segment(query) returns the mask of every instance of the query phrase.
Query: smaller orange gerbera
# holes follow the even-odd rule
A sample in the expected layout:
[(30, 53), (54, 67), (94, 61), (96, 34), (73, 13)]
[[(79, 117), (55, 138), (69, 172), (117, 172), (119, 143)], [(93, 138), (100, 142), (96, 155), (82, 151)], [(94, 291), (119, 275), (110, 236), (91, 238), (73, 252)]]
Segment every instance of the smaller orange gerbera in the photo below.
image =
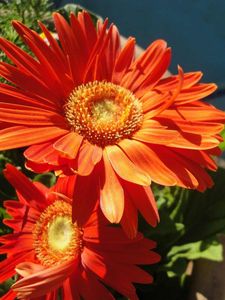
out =
[(72, 221), (71, 192), (70, 184), (62, 184), (62, 181), (52, 189), (48, 189), (40, 183), (33, 183), (15, 168), (11, 165), (7, 165), (5, 175), (9, 181), (16, 189), (19, 201), (11, 200), (3, 202), (8, 213), (13, 218), (4, 220), (4, 223), (13, 229), (13, 233), (2, 236), (0, 240), (3, 244), (0, 249), (0, 253), (7, 253), (7, 258), (0, 263), (1, 273), (0, 278), (1, 282), (11, 277), (17, 272), (19, 279), (8, 293), (0, 299), (5, 300), (35, 298), (56, 300), (60, 291), (63, 295), (63, 299), (70, 300), (88, 299), (97, 300), (101, 299), (108, 300), (115, 299), (103, 283), (111, 287), (130, 299), (138, 299), (132, 282), (145, 283), (152, 283), (152, 277), (135, 264), (151, 264), (159, 261), (159, 255), (149, 250), (155, 247), (155, 242), (144, 238), (140, 233), (134, 240), (128, 239), (119, 227), (111, 227), (99, 209), (95, 208), (90, 217), (82, 228)]

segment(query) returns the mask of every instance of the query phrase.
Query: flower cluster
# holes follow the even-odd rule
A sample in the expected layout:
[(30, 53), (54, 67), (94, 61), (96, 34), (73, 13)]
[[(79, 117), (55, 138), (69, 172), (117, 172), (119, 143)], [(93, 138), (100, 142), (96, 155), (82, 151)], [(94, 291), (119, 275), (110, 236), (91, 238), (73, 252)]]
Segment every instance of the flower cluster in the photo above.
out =
[[(160, 257), (152, 250), (156, 244), (138, 233), (138, 211), (151, 226), (156, 226), (159, 219), (157, 208), (150, 186), (151, 182), (167, 186), (178, 186), (203, 191), (214, 184), (206, 170), (217, 170), (212, 155), (219, 155), (220, 133), (224, 126), (225, 114), (202, 100), (216, 89), (215, 84), (198, 83), (202, 76), (201, 72), (184, 73), (178, 66), (178, 74), (163, 79), (171, 59), (171, 50), (163, 40), (154, 41), (139, 58), (135, 58), (135, 38), (129, 38), (125, 45), (121, 46), (119, 33), (115, 25), (108, 26), (108, 20), (97, 22), (96, 27), (87, 11), (77, 15), (71, 14), (69, 24), (58, 12), (53, 15), (57, 34), (57, 40), (40, 21), (39, 25), (45, 38), (16, 20), (13, 26), (33, 54), (31, 55), (1, 37), (0, 46), (12, 63), (0, 63), (0, 74), (9, 84), (0, 84), (0, 150), (25, 147), (26, 168), (38, 173), (54, 171), (58, 178), (57, 183), (49, 189), (39, 183), (33, 183), (11, 165), (6, 166), (5, 176), (17, 191), (18, 201), (12, 200), (5, 201), (5, 206), (11, 218), (4, 222), (13, 229), (13, 233), (1, 237), (0, 253), (7, 253), (7, 258), (0, 265), (3, 271), (0, 276), (1, 282), (17, 273), (18, 279), (7, 294), (2, 299), (56, 299), (59, 292), (65, 300), (94, 299), (114, 299), (107, 285), (132, 300), (138, 299), (133, 283), (151, 283), (152, 277), (136, 265), (156, 263)], [(120, 223), (116, 227), (110, 223)]]

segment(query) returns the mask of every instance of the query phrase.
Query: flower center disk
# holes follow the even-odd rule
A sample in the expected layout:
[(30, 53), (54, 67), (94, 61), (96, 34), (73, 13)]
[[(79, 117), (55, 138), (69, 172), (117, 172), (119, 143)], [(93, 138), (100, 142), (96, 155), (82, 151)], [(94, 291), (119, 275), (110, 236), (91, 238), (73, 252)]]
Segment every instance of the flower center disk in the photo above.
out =
[(40, 216), (34, 227), (33, 237), (34, 241), (33, 245), (35, 250), (37, 258), (43, 266), (50, 266), (61, 263), (74, 258), (78, 254), (82, 251), (82, 231), (77, 225), (72, 223), (72, 209), (71, 204), (61, 200), (56, 200), (52, 205), (48, 206)]
[(86, 138), (90, 143), (102, 147), (114, 144), (123, 139), (131, 137), (141, 126), (143, 119), (142, 103), (128, 90), (118, 85), (109, 82), (101, 81), (95, 81), (76, 87), (69, 97), (64, 107), (65, 111), (65, 116), (72, 130)]

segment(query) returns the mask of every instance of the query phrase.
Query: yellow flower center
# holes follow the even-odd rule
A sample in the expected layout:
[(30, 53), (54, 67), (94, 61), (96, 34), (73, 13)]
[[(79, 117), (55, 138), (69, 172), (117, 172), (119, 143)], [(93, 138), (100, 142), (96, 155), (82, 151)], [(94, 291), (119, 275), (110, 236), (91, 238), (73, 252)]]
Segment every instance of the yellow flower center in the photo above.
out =
[(86, 138), (91, 143), (102, 147), (114, 144), (122, 139), (131, 137), (141, 126), (143, 119), (142, 104), (130, 91), (118, 85), (109, 82), (101, 81), (95, 81), (76, 87), (68, 98), (64, 108), (65, 110), (65, 116), (72, 130)]
[(77, 225), (72, 223), (72, 209), (71, 204), (61, 200), (56, 200), (52, 205), (48, 206), (40, 216), (34, 227), (33, 237), (34, 241), (33, 245), (37, 258), (43, 266), (50, 266), (64, 262), (73, 258), (82, 251), (82, 231)]

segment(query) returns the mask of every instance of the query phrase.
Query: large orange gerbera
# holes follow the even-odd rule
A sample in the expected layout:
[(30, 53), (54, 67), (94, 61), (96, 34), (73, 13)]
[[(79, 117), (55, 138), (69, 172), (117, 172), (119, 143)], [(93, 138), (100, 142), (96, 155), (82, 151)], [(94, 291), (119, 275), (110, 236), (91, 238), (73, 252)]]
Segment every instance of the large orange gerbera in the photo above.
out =
[(138, 299), (132, 282), (147, 283), (152, 282), (152, 277), (141, 269), (135, 264), (150, 264), (159, 261), (159, 255), (149, 250), (155, 247), (155, 242), (144, 238), (140, 233), (134, 240), (128, 239), (120, 228), (110, 227), (108, 222), (98, 208), (94, 210), (84, 226), (80, 228), (76, 223), (72, 223), (71, 190), (69, 185), (59, 185), (50, 190), (41, 184), (30, 181), (12, 165), (8, 165), (5, 171), (5, 175), (9, 181), (16, 189), (19, 201), (7, 200), (4, 204), (11, 219), (6, 219), (5, 224), (11, 227), (14, 233), (0, 237), (0, 242), (4, 244), (0, 249), (0, 253), (7, 253), (7, 258), (0, 263), (1, 271), (0, 282), (15, 275), (15, 270), (20, 276), (19, 280), (13, 285), (11, 290), (1, 299), (9, 300), (17, 298), (28, 299), (38, 298), (56, 300), (58, 292), (62, 287), (63, 299), (70, 300), (88, 299), (105, 300), (114, 298), (101, 282), (118, 291), (130, 299)]
[[(0, 74), (14, 85), (0, 84), (0, 119), (1, 123), (0, 150), (30, 146), (25, 152), (27, 167), (37, 172), (55, 170), (59, 174), (77, 173), (75, 206), (84, 211), (97, 199), (95, 192), (100, 192), (100, 203), (105, 216), (112, 222), (120, 222), (122, 216), (130, 222), (132, 228), (136, 228), (137, 208), (151, 225), (155, 225), (158, 217), (153, 197), (148, 187), (152, 181), (159, 184), (171, 186), (176, 185), (202, 191), (213, 184), (205, 169), (216, 170), (216, 165), (210, 156), (219, 154), (218, 146), (225, 117), (224, 113), (200, 100), (213, 92), (217, 87), (213, 84), (198, 84), (202, 74), (198, 72), (184, 74), (179, 67), (179, 74), (165, 79), (160, 79), (170, 65), (171, 51), (163, 40), (158, 40), (151, 44), (139, 58), (134, 59), (135, 40), (131, 37), (121, 50), (119, 33), (113, 24), (107, 30), (107, 20), (103, 23), (99, 22), (96, 29), (88, 13), (84, 12), (75, 17), (72, 13), (69, 25), (60, 14), (53, 14), (59, 39), (59, 44), (40, 22), (40, 27), (47, 38), (47, 43), (36, 33), (17, 21), (13, 22), (14, 27), (33, 53), (34, 57), (26, 53), (8, 41), (1, 39), (0, 46), (14, 64), (0, 63)], [(127, 215), (123, 215), (125, 206)]]

